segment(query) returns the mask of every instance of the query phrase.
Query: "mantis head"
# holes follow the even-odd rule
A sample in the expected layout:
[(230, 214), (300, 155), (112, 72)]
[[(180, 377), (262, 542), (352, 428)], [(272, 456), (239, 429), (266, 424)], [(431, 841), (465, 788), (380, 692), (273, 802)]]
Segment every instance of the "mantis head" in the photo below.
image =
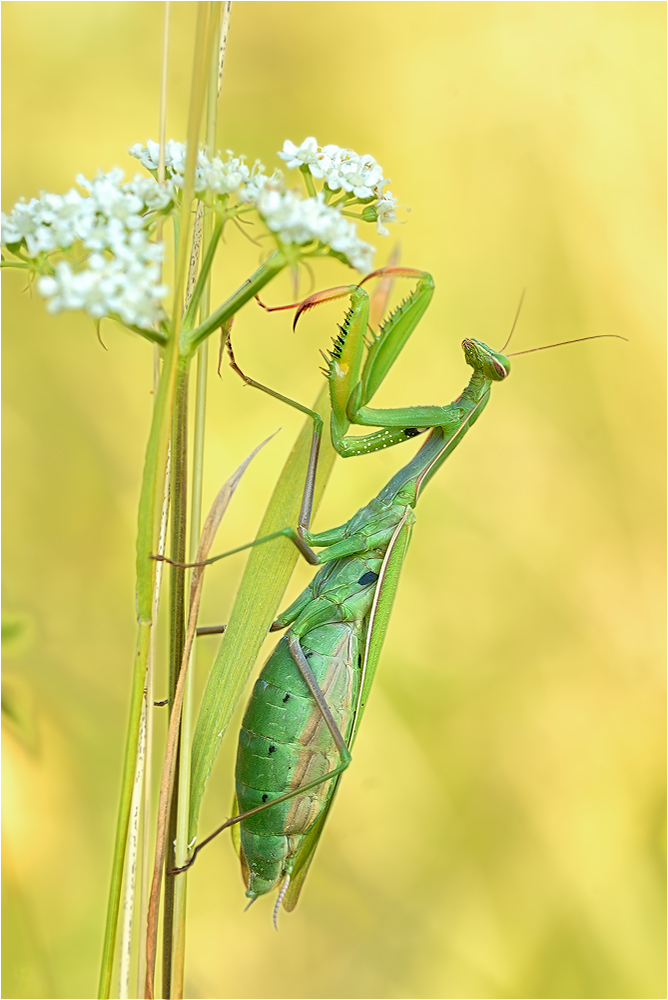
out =
[(469, 365), (490, 381), (500, 381), (506, 378), (510, 371), (510, 364), (506, 356), (493, 350), (483, 343), (476, 340), (467, 338), (462, 343), (466, 361)]

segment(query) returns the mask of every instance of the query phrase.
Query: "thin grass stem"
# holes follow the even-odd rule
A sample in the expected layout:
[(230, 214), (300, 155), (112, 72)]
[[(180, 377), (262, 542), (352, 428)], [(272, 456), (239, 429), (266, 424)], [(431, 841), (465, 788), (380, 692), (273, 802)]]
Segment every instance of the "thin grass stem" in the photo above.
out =
[[(187, 547), (188, 433), (189, 362), (181, 358), (177, 383), (174, 426), (172, 442), (175, 457), (171, 487), (172, 507), (172, 551), (185, 555)], [(186, 618), (185, 601), (186, 573), (182, 571), (171, 573), (170, 686), (170, 712), (183, 657)], [(172, 997), (172, 974), (174, 946), (175, 894), (175, 878), (166, 873), (163, 924), (163, 991), (167, 997)], [(192, 240), (186, 296), (186, 311), (198, 281), (197, 274), (202, 246), (204, 205), (198, 202)], [(168, 871), (176, 863), (175, 844), (178, 822), (179, 784), (174, 789), (170, 810), (166, 859)], [(182, 753), (179, 745), (178, 760)]]
[[(156, 631), (155, 626), (152, 630), (146, 674), (145, 699), (148, 708), (146, 734), (146, 752), (145, 761), (142, 842), (139, 915), (138, 926), (141, 930), (146, 926), (151, 873), (150, 862), (153, 804), (152, 762), (153, 754), (153, 729), (154, 683), (156, 652)], [(163, 554), (165, 550), (169, 505), (170, 456), (169, 453), (164, 485), (161, 525), (158, 553)], [(137, 982), (136, 995), (141, 996), (146, 973), (146, 962), (145, 949), (140, 946), (137, 967)], [(163, 563), (158, 562), (155, 584), (153, 606), (153, 621), (157, 623)]]
[[(201, 528), (207, 382), (209, 349), (207, 340), (198, 348), (193, 440), (192, 477), (189, 537), (189, 558), (191, 562), (196, 556)], [(196, 655), (194, 647), (190, 656), (185, 688), (181, 723), (178, 785), (178, 809), (174, 855), (177, 868), (186, 862), (188, 852), (188, 829), (191, 753), (193, 725), (193, 702), (194, 670)], [(215, 19), (213, 32), (215, 48), (210, 62), (206, 120), (206, 151), (211, 159), (215, 153), (218, 104), (222, 82), (222, 73), (228, 32), (231, 2), (211, 4)], [(179, 1000), (183, 997), (185, 966), (187, 878), (178, 878), (174, 884), (174, 902), (171, 985), (170, 997)], [(222, 230), (222, 224), (208, 212), (203, 217), (202, 232), (203, 258), (199, 276), (187, 309), (192, 310), (199, 304), (199, 321), (207, 317), (210, 311), (210, 267)]]
[(123, 899), (120, 949), (119, 995), (120, 1000), (129, 1000), (132, 951), (132, 936), (139, 841), (139, 836), (147, 731), (147, 704), (144, 696), (141, 718), (133, 792), (132, 796), (126, 865), (125, 891)]
[[(142, 847), (141, 854), (139, 909), (139, 928), (145, 927), (147, 914), (150, 878), (150, 852), (152, 807), (153, 715), (156, 633), (162, 577), (162, 565), (158, 564), (155, 576), (151, 617), (155, 625), (152, 629), (146, 669), (144, 702), (147, 710), (146, 727), (146, 747), (144, 765)], [(170, 0), (165, 0), (164, 7), (160, 87), (159, 124), (158, 133), (159, 149), (158, 182), (162, 184), (165, 179), (165, 161), (171, 5)], [(168, 451), (163, 493), (158, 554), (163, 554), (165, 547), (169, 501), (170, 455)], [(145, 951), (140, 946), (137, 966), (136, 995), (139, 996), (145, 977)], [(153, 355), (153, 391), (156, 395), (160, 374), (160, 350), (155, 344)], [(158, 221), (156, 233), (157, 241), (163, 241), (163, 218)], [(162, 261), (160, 265), (162, 275)]]

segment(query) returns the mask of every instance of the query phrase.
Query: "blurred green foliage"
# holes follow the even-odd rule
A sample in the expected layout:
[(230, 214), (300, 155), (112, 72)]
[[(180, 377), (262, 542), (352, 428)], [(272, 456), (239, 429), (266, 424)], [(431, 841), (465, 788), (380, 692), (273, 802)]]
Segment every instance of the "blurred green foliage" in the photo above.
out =
[[(284, 139), (311, 136), (375, 155), (392, 181), (391, 190), (412, 211), (400, 233), (403, 263), (432, 272), (438, 293), (377, 405), (451, 401), (469, 377), (458, 347), (463, 335), (503, 344), (523, 286), (528, 288), (514, 349), (599, 333), (624, 334), (630, 342), (604, 341), (519, 358), (471, 436), (425, 492), (364, 729), (298, 908), (274, 933), (267, 902), (244, 914), (243, 886), (229, 841), (210, 848), (191, 876), (187, 997), (649, 997), (663, 995), (663, 738), (664, 4), (655, 3), (254, 3), (234, 1), (218, 144), (274, 166)], [(133, 576), (136, 503), (150, 409), (151, 352), (147, 344), (103, 323), (104, 353), (91, 323), (77, 313), (50, 317), (18, 273), (4, 275), (5, 604), (10, 614), (31, 620), (31, 641), (11, 648), (4, 668), (37, 732), (30, 745), (9, 725), (4, 750), (6, 901), (4, 995), (90, 997), (100, 953), (134, 639)], [(126, 146), (157, 134), (162, 3), (5, 3), (3, 7), (3, 207), (118, 164), (134, 173)], [(208, 497), (251, 448), (279, 425), (283, 432), (247, 472), (219, 541), (251, 538), (300, 420), (274, 401), (245, 389), (224, 370), (222, 382), (211, 372)], [(294, 336), (286, 319), (247, 307), (235, 326), (237, 359), (253, 376), (309, 403), (320, 389), (319, 357), (337, 323), (339, 302), (306, 320)], [(407, 448), (337, 465), (315, 528), (345, 521), (408, 458)], [(195, 5), (174, 3), (168, 136), (184, 136)], [(259, 249), (230, 230), (212, 301), (217, 302), (256, 266)], [(226, 620), (242, 562), (209, 572), (202, 621)], [(234, 746), (227, 746), (210, 782), (203, 831), (229, 813)], [(319, 287), (347, 280), (340, 267), (327, 263), (314, 276)], [(290, 300), (295, 292), (287, 276), (267, 290), (271, 302)], [(203, 678), (215, 645), (204, 641), (199, 670)], [(300, 568), (287, 598), (309, 578)], [(392, 245), (379, 240), (381, 264)]]

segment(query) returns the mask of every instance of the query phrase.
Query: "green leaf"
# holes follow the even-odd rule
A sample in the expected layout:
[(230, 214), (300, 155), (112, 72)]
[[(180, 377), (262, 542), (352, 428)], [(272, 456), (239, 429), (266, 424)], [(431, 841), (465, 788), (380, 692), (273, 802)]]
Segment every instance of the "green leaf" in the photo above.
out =
[[(295, 546), (287, 539), (280, 538), (252, 549), (219, 654), (212, 668), (202, 703), (193, 742), (192, 757), (190, 811), (190, 837), (194, 836), (205, 786), (225, 731), (264, 640), (275, 617), (298, 556)], [(295, 526), (300, 507), (312, 436), (312, 420), (307, 420), (288, 458), (274, 491), (257, 537), (289, 525)], [(328, 389), (325, 385), (313, 407), (325, 420), (315, 491), (314, 514), (322, 497), (336, 454), (330, 439)]]

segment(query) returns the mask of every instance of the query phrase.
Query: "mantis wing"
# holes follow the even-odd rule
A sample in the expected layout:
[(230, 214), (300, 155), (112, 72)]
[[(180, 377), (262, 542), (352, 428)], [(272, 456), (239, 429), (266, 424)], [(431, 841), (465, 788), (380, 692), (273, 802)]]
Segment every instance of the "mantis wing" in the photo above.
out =
[(325, 807), (313, 826), (304, 837), (301, 847), (295, 859), (295, 863), (289, 886), (283, 901), (283, 905), (286, 911), (291, 912), (297, 904), (303, 884), (314, 856), (321, 834), (338, 787), (341, 776), (340, 774), (336, 780), (330, 797)]
[[(360, 696), (355, 715), (349, 746), (352, 747), (375, 673), (396, 592), (399, 577), (409, 542), (412, 529), (412, 511), (406, 513), (400, 522), (389, 544), (381, 568), (369, 620)], [(296, 905), (341, 779), (340, 774), (336, 779), (328, 802), (313, 826), (306, 834), (296, 858), (288, 889), (283, 901), (284, 908), (291, 912)]]
[(381, 566), (378, 582), (370, 614), (365, 655), (362, 671), (361, 693), (355, 717), (350, 743), (352, 747), (369, 694), (379, 659), (396, 593), (399, 578), (408, 547), (415, 518), (412, 510), (407, 508), (391, 539)]

